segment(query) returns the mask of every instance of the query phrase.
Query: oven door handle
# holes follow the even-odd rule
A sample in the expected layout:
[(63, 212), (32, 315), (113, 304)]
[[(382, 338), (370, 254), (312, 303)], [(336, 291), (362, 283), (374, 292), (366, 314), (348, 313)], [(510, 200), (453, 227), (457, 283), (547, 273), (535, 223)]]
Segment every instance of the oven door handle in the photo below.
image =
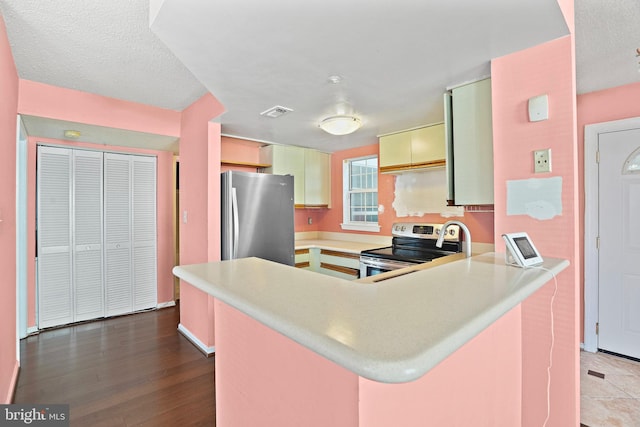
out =
[(413, 263), (397, 261), (388, 261), (381, 259), (363, 256), (360, 256), (360, 262), (364, 265), (377, 268), (394, 269), (398, 269), (406, 267), (413, 266), (417, 265), (417, 263)]

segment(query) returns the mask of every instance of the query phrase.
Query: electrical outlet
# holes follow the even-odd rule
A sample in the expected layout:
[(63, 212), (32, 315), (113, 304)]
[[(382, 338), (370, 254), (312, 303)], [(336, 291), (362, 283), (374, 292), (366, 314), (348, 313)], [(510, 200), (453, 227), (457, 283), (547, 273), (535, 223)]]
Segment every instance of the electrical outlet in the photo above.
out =
[(537, 173), (551, 172), (551, 149), (545, 149), (543, 150), (538, 150), (534, 151), (534, 172)]

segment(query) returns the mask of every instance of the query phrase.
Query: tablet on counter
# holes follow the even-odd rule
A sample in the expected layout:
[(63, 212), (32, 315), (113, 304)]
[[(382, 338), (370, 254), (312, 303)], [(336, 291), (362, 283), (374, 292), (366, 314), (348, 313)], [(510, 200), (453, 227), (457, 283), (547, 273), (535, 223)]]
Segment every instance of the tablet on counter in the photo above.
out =
[[(503, 234), (502, 236), (505, 241), (507, 249), (507, 263), (513, 265), (524, 268), (539, 265), (543, 263), (543, 259), (526, 232), (518, 232)], [(510, 254), (511, 259), (508, 258)]]

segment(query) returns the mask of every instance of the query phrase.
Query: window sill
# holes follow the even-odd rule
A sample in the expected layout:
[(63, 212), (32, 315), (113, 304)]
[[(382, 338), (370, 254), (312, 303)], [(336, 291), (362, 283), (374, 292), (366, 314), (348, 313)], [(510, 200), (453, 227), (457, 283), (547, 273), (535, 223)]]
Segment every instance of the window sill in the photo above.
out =
[(340, 225), (343, 230), (357, 231), (380, 232), (381, 227), (377, 224), (354, 223), (341, 223)]

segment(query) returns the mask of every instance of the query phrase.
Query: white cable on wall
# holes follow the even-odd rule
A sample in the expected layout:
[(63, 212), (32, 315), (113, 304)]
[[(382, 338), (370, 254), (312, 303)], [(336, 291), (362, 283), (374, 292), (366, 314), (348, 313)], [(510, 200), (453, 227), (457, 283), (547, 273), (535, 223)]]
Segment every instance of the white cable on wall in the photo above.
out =
[(546, 427), (550, 417), (550, 397), (551, 375), (551, 371), (553, 364), (553, 352), (555, 340), (554, 325), (554, 317), (553, 306), (555, 298), (557, 294), (558, 288), (558, 283), (556, 275), (553, 272), (546, 268), (537, 266), (538, 267), (528, 267), (542, 270), (547, 272), (551, 274), (554, 280), (554, 290), (550, 301), (551, 333), (551, 341), (549, 351), (549, 361), (547, 369), (547, 412), (543, 427)]

